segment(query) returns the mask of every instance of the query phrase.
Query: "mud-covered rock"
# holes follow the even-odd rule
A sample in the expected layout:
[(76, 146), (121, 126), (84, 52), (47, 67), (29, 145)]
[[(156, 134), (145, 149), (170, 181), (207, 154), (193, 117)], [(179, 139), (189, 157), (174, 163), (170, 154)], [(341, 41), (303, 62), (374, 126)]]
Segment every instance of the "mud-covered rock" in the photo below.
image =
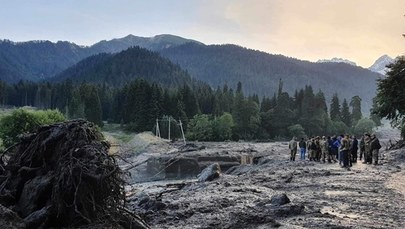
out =
[(138, 206), (143, 209), (147, 211), (159, 211), (165, 208), (166, 208), (167, 205), (160, 200), (152, 199), (149, 195), (145, 194), (141, 196), (140, 195), (138, 202)]
[(218, 163), (214, 163), (203, 170), (198, 176), (198, 181), (201, 182), (211, 181), (215, 179), (219, 178), (221, 171), (220, 167)]
[(279, 206), (290, 203), (291, 202), (290, 200), (285, 193), (281, 193), (283, 194), (277, 194), (272, 196), (271, 199), (271, 204), (277, 206)]

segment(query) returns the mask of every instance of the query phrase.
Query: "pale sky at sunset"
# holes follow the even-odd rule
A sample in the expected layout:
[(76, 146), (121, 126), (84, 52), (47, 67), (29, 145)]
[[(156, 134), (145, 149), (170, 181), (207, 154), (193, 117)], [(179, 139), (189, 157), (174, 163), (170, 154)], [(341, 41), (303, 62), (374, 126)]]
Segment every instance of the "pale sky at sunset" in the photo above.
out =
[(172, 34), (200, 41), (206, 44), (218, 44), (231, 43), (276, 54), (280, 54), (312, 61), (335, 57), (339, 57), (351, 60), (364, 67), (369, 67), (380, 55), (387, 54), (393, 57), (405, 53), (405, 40), (401, 35), (405, 30), (405, 1), (401, 0), (227, 0), (106, 0), (0, 0), (0, 39), (7, 39), (15, 41), (40, 40), (66, 40), (85, 45), (90, 45), (100, 40), (117, 38), (132, 34), (138, 36), (152, 36), (160, 34)]

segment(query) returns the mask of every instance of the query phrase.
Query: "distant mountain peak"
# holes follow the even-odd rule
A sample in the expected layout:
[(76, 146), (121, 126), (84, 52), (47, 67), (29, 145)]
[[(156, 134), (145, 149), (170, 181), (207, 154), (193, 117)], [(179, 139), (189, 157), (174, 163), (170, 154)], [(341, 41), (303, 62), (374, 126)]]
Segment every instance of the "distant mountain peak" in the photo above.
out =
[(321, 59), (316, 62), (319, 63), (344, 63), (349, 64), (355, 66), (356, 66), (358, 65), (354, 62), (346, 59), (334, 57), (335, 58), (329, 59)]
[(381, 74), (384, 75), (386, 74), (387, 70), (386, 66), (394, 62), (394, 59), (391, 57), (387, 55), (383, 55), (377, 59), (374, 63), (373, 65), (368, 68), (371, 71), (376, 72)]

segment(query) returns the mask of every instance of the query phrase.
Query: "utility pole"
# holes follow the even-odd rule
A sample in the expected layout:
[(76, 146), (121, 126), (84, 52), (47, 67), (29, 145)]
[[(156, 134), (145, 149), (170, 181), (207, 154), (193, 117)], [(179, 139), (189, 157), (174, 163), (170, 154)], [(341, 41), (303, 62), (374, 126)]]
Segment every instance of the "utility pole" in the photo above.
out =
[(170, 117), (169, 115), (168, 122), (169, 120), (168, 129), (168, 136), (169, 142), (171, 140), (170, 135), (171, 134), (170, 131), (171, 122)]
[(162, 137), (160, 135), (159, 120), (157, 119), (156, 119), (156, 137), (160, 137), (158, 138)]
[(182, 124), (181, 120), (179, 120), (179, 124), (181, 129), (183, 140), (184, 144), (186, 144), (186, 142), (185, 138)]

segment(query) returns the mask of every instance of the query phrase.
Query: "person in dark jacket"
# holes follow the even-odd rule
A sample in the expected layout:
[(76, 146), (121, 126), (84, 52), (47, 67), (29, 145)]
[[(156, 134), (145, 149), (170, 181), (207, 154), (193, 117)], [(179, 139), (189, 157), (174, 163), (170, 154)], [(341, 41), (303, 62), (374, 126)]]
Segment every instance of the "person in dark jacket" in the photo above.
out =
[(338, 153), (340, 145), (340, 143), (336, 136), (333, 136), (332, 139), (331, 149), (334, 156), (334, 162), (337, 162), (338, 158)]
[(305, 142), (304, 138), (301, 138), (300, 143), (299, 141), (300, 154), (300, 158), (301, 160), (305, 160), (306, 146), (307, 148), (306, 140)]
[(342, 159), (343, 166), (341, 167), (347, 168), (349, 171), (349, 159), (348, 155), (350, 151), (350, 140), (348, 135), (345, 135), (343, 139), (342, 137), (340, 149), (341, 151), (341, 155), (340, 155)]
[(331, 163), (332, 161), (335, 162), (336, 162), (336, 155), (333, 150), (332, 148), (333, 146), (333, 141), (334, 143), (333, 139), (329, 136), (327, 137), (328, 145), (328, 149), (330, 157), (329, 156), (330, 160), (330, 161), (327, 162)]
[(360, 140), (359, 144), (360, 150), (360, 156), (359, 158), (361, 162), (364, 156), (365, 159), (365, 135), (363, 135)]

